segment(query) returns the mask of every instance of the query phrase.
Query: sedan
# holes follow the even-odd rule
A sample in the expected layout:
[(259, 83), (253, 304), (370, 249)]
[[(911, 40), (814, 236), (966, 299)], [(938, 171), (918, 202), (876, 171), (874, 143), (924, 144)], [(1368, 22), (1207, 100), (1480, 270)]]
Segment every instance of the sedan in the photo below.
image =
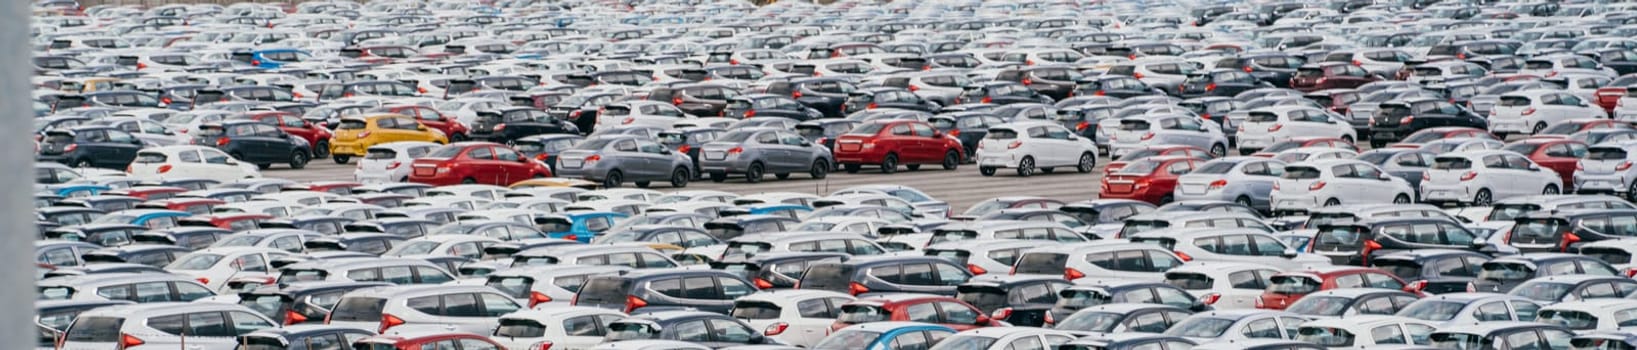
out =
[(645, 188), (653, 181), (669, 181), (670, 185), (678, 188), (685, 187), (694, 172), (692, 161), (686, 154), (675, 152), (649, 139), (627, 135), (611, 135), (585, 140), (559, 155), (557, 168), (561, 177), (580, 178), (599, 182), (606, 188), (616, 188), (628, 181)]
[(1284, 174), (1285, 162), (1257, 157), (1229, 157), (1206, 162), (1190, 173), (1180, 176), (1173, 194), (1174, 198), (1180, 201), (1195, 200), (1213, 200), (1230, 201), (1265, 212), (1271, 210), (1270, 194), (1276, 180)]
[(828, 175), (833, 159), (829, 149), (813, 145), (806, 138), (791, 132), (769, 128), (747, 128), (736, 130), (701, 146), (700, 171), (708, 174), (713, 182), (723, 182), (729, 174), (743, 174), (750, 183), (760, 182), (765, 174), (770, 172), (780, 179), (787, 179), (792, 173), (805, 172), (814, 179), (823, 179)]
[(504, 186), (520, 181), (535, 178), (551, 177), (552, 173), (545, 164), (526, 157), (508, 146), (485, 142), (462, 142), (447, 145), (434, 149), (425, 156), (413, 161), (409, 181), (437, 186), (457, 184), (486, 184)]

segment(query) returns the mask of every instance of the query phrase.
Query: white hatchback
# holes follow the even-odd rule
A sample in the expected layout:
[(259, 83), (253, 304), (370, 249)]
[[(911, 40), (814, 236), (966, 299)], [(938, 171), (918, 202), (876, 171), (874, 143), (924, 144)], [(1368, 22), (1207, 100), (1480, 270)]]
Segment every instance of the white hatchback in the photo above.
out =
[(1588, 118), (1606, 118), (1608, 114), (1600, 107), (1592, 105), (1583, 98), (1569, 92), (1558, 90), (1541, 90), (1521, 91), (1502, 95), (1498, 104), (1492, 108), (1489, 117), (1489, 131), (1503, 137), (1507, 134), (1534, 134), (1568, 120)]
[(1275, 143), (1299, 137), (1334, 137), (1353, 144), (1357, 134), (1350, 124), (1338, 115), (1314, 107), (1297, 105), (1266, 107), (1251, 111), (1242, 125), (1237, 130), (1237, 146), (1243, 151), (1254, 152)]
[(1081, 137), (1059, 124), (1046, 122), (1018, 122), (998, 125), (991, 128), (985, 138), (978, 145), (976, 157), (982, 176), (992, 176), (1001, 168), (1015, 168), (1019, 176), (1031, 176), (1041, 169), (1049, 172), (1058, 167), (1072, 167), (1082, 174), (1094, 170), (1098, 155), (1096, 146), (1092, 140)]
[(355, 181), (366, 184), (406, 182), (411, 168), (409, 164), (440, 144), (430, 142), (406, 141), (381, 144), (369, 147), (364, 158), (360, 160), (354, 173)]
[(1561, 178), (1552, 170), (1541, 167), (1531, 160), (1514, 152), (1494, 150), (1448, 153), (1435, 158), (1433, 166), (1425, 172), (1421, 184), (1422, 201), (1431, 203), (1448, 202), (1487, 206), (1498, 200), (1536, 194), (1555, 194), (1561, 191)]
[(136, 157), (128, 167), (127, 172), (136, 178), (146, 181), (162, 181), (166, 179), (207, 179), (227, 183), (247, 178), (260, 178), (261, 174), (255, 165), (237, 160), (217, 149), (203, 146), (180, 145), (149, 148), (138, 151)]
[(1330, 206), (1345, 204), (1387, 203), (1410, 204), (1415, 189), (1406, 181), (1387, 174), (1374, 165), (1363, 161), (1348, 159), (1333, 159), (1286, 165), (1283, 177), (1275, 182), (1271, 199), (1274, 210), (1303, 210), (1321, 205)]

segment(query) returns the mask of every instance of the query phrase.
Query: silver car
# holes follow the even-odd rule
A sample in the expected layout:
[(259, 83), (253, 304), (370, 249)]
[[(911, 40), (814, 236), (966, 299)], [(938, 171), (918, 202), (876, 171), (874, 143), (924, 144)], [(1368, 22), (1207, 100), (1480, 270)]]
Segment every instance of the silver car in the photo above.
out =
[[(60, 349), (88, 350), (121, 349), (176, 349), (229, 350), (238, 348), (236, 338), (255, 331), (278, 327), (270, 319), (244, 306), (219, 303), (149, 303), (137, 305), (116, 306), (93, 309), (80, 314), (68, 328)], [(360, 328), (371, 329), (376, 326), (372, 324)]]
[(583, 179), (600, 182), (605, 188), (615, 188), (627, 181), (633, 182), (639, 187), (646, 187), (653, 181), (669, 181), (670, 185), (678, 188), (685, 187), (695, 171), (691, 159), (684, 153), (675, 152), (650, 139), (627, 135), (611, 135), (588, 139), (559, 155), (557, 169), (559, 177)]
[(772, 173), (779, 179), (786, 179), (793, 173), (805, 172), (814, 179), (822, 179), (826, 177), (835, 159), (828, 148), (813, 144), (800, 135), (783, 129), (763, 128), (747, 128), (733, 131), (709, 143), (704, 144), (700, 153), (700, 170), (709, 175), (713, 182), (722, 182), (731, 174), (743, 174), (750, 183), (760, 182), (765, 174)]
[(1283, 172), (1285, 163), (1277, 160), (1257, 157), (1230, 157), (1209, 161), (1187, 174), (1180, 176), (1177, 181), (1173, 196), (1177, 201), (1198, 200), (1213, 200), (1232, 201), (1244, 206), (1265, 211), (1270, 210), (1269, 194), (1272, 190), (1273, 184)]
[(1201, 123), (1197, 117), (1180, 114), (1165, 114), (1157, 116), (1130, 117), (1121, 119), (1110, 146), (1112, 157), (1117, 158), (1131, 151), (1149, 146), (1162, 145), (1187, 145), (1209, 150), (1210, 154), (1216, 157), (1226, 156), (1228, 139), (1214, 123), (1208, 124)]

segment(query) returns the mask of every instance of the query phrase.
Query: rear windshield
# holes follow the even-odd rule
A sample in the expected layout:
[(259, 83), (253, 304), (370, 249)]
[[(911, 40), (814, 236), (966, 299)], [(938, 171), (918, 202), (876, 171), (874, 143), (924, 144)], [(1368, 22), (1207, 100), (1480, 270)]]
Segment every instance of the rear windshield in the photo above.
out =
[(1149, 122), (1142, 120), (1120, 120), (1120, 130), (1125, 131), (1144, 131), (1149, 130), (1150, 126)]
[(1285, 174), (1280, 178), (1285, 179), (1298, 180), (1315, 179), (1319, 178), (1321, 174), (1320, 170), (1314, 167), (1302, 166), (1290, 166), (1285, 168)]
[(137, 154), (137, 156), (133, 162), (138, 163), (146, 164), (161, 163), (166, 162), (168, 157), (164, 154), (160, 153), (142, 152)]
[(1623, 264), (1628, 264), (1632, 262), (1632, 253), (1622, 249), (1605, 247), (1585, 247), (1580, 250), (1580, 254), (1590, 257), (1596, 258), (1612, 265)]
[(1119, 237), (1130, 237), (1145, 232), (1163, 229), (1170, 226), (1169, 222), (1161, 220), (1127, 220), (1119, 233)]
[(371, 148), (373, 149), (369, 149), (365, 159), (375, 160), (390, 159), (395, 159), (397, 155), (396, 151), (389, 149)]
[(280, 338), (271, 336), (245, 336), (241, 342), (241, 345), (235, 350), (283, 350), (287, 349)]
[(1187, 290), (1208, 290), (1212, 289), (1213, 283), (1213, 279), (1206, 275), (1201, 273), (1185, 272), (1170, 272), (1165, 274), (1166, 283)]
[(1320, 346), (1329, 347), (1345, 347), (1353, 345), (1355, 336), (1351, 333), (1344, 329), (1323, 327), (1301, 327), (1295, 340), (1313, 343)]
[(528, 319), (521, 319), (503, 318), (499, 320), (499, 326), (495, 331), (495, 335), (501, 337), (518, 337), (529, 338), (540, 337), (545, 336), (546, 326), (536, 321)]
[(104, 317), (82, 317), (75, 320), (66, 335), (66, 341), (73, 342), (84, 342), (111, 343), (120, 341), (120, 333), (124, 318)]
[(1420, 278), (1423, 265), (1413, 260), (1397, 259), (1376, 259), (1371, 261), (1373, 266), (1387, 271), (1392, 274), (1406, 280), (1416, 280)]
[(358, 297), (348, 297), (339, 302), (330, 316), (331, 320), (342, 321), (361, 321), (372, 322), (381, 320), (382, 311), (386, 303), (385, 299), (378, 298)]
[(1007, 306), (1007, 291), (1001, 288), (992, 286), (966, 286), (964, 285), (957, 288), (957, 298), (965, 302), (982, 310), (996, 310), (1001, 308)]
[(577, 299), (582, 302), (595, 303), (613, 303), (622, 304), (624, 301), (630, 287), (630, 281), (623, 278), (594, 278), (586, 283), (580, 290), (577, 295)]
[(1470, 169), (1472, 165), (1471, 161), (1465, 158), (1451, 157), (1441, 157), (1435, 159), (1435, 162), (1432, 167), (1433, 169), (1442, 170), (1461, 170)]
[(1620, 148), (1610, 147), (1593, 147), (1588, 149), (1586, 159), (1593, 160), (1622, 160), (1627, 158), (1627, 152)]
[(347, 130), (348, 129), (363, 129), (367, 128), (367, 124), (365, 121), (356, 119), (344, 119), (339, 122), (337, 129)]
[(1500, 281), (1529, 279), (1534, 277), (1534, 269), (1523, 263), (1507, 262), (1489, 262), (1483, 264), (1480, 272), (1478, 278), (1483, 279)]
[(1510, 221), (1527, 213), (1541, 209), (1540, 205), (1532, 204), (1496, 204), (1491, 211), (1486, 221)]
[(1014, 130), (1008, 129), (991, 129), (988, 133), (986, 138), (990, 139), (999, 140), (1006, 140), (1013, 139), (1017, 138), (1017, 134)]
[(491, 276), (486, 283), (486, 285), (514, 298), (529, 298), (533, 282), (533, 278), (522, 276)]
[(859, 323), (888, 321), (891, 315), (890, 311), (877, 305), (857, 304), (850, 304), (841, 306), (841, 311), (837, 318), (837, 322), (850, 323)]
[(821, 264), (812, 266), (807, 269), (799, 283), (803, 289), (811, 289), (845, 291), (852, 279), (852, 269), (840, 264)]
[(1500, 106), (1515, 107), (1529, 106), (1531, 102), (1529, 98), (1517, 96), (1501, 96), (1499, 104)]
[(1124, 167), (1118, 170), (1116, 173), (1123, 174), (1149, 174), (1159, 168), (1162, 163), (1149, 160), (1141, 160), (1137, 161), (1131, 162)]
[(859, 135), (873, 135), (877, 133), (886, 126), (886, 124), (880, 123), (869, 123), (857, 127), (846, 133), (848, 134)]
[(739, 301), (735, 303), (730, 316), (735, 318), (744, 319), (780, 319), (782, 308), (773, 303), (757, 301)]
[(1027, 253), (1021, 257), (1014, 268), (1018, 274), (1059, 274), (1063, 273), (1068, 258), (1068, 254), (1054, 253)]

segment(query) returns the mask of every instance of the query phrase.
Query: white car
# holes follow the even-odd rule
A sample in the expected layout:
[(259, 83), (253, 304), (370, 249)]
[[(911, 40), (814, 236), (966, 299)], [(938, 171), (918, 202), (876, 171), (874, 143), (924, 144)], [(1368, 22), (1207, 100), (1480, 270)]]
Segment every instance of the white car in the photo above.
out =
[(1094, 170), (1098, 156), (1096, 144), (1091, 140), (1083, 138), (1059, 124), (1044, 122), (1018, 122), (998, 125), (990, 128), (988, 134), (979, 144), (976, 157), (982, 176), (993, 176), (1000, 168), (1014, 168), (1019, 176), (1028, 177), (1041, 170), (1049, 172), (1059, 167), (1072, 167), (1080, 173), (1088, 173)]
[(261, 174), (256, 165), (240, 161), (217, 149), (203, 146), (179, 145), (148, 148), (138, 151), (136, 157), (127, 169), (131, 176), (146, 181), (162, 181), (166, 179), (207, 179), (225, 183), (247, 178), (260, 178)]
[(1593, 118), (1606, 118), (1608, 113), (1600, 107), (1591, 104), (1583, 98), (1569, 92), (1560, 90), (1526, 90), (1502, 95), (1498, 104), (1492, 108), (1489, 117), (1489, 131), (1504, 138), (1506, 134), (1533, 134), (1562, 122), (1574, 119)]
[(1539, 312), (1536, 321), (1543, 323), (1567, 327), (1579, 331), (1587, 332), (1596, 331), (1615, 331), (1628, 326), (1633, 320), (1637, 320), (1637, 300), (1628, 300), (1621, 298), (1598, 298), (1592, 299), (1563, 302), (1544, 307)]
[(1326, 146), (1319, 146), (1315, 147), (1307, 147), (1287, 150), (1278, 153), (1272, 158), (1288, 164), (1334, 159), (1351, 159), (1357, 157), (1358, 153), (1352, 149), (1338, 148), (1334, 148)]
[(400, 141), (371, 146), (367, 149), (365, 157), (359, 161), (354, 173), (355, 181), (366, 184), (405, 182), (411, 170), (410, 165), (414, 159), (423, 156), (434, 148), (441, 145), (432, 142), (410, 141)]
[(931, 347), (932, 350), (1010, 350), (1033, 349), (1058, 349), (1062, 345), (1075, 340), (1077, 335), (1071, 332), (1031, 327), (985, 327), (964, 331), (939, 341), (936, 346)]
[(1623, 95), (1617, 100), (1616, 107), (1614, 108), (1612, 117), (1617, 120), (1624, 122), (1637, 122), (1637, 88), (1630, 88), (1628, 87)]
[(615, 310), (591, 307), (569, 306), (554, 306), (545, 308), (520, 310), (501, 316), (492, 339), (509, 349), (586, 349), (601, 343), (606, 332), (603, 326), (628, 316)]
[(289, 252), (270, 248), (252, 247), (220, 247), (199, 250), (180, 257), (164, 267), (168, 272), (194, 277), (199, 282), (214, 290), (221, 290), (229, 280), (240, 277), (260, 277), (274, 275), (276, 270), (270, 263), (273, 259), (290, 255)]
[(1110, 147), (1111, 158), (1118, 158), (1129, 152), (1145, 147), (1163, 145), (1181, 145), (1192, 146), (1207, 150), (1214, 157), (1226, 157), (1228, 140), (1215, 123), (1201, 123), (1199, 118), (1190, 115), (1176, 114), (1166, 114), (1157, 116), (1130, 117), (1121, 119), (1112, 136)]
[(856, 300), (853, 296), (837, 292), (817, 290), (780, 290), (754, 293), (736, 299), (730, 315), (744, 321), (753, 329), (761, 330), (763, 334), (789, 345), (804, 347), (815, 345), (830, 333), (830, 328), (843, 305)]
[(1272, 267), (1246, 263), (1202, 262), (1190, 262), (1166, 272), (1165, 279), (1167, 283), (1187, 291), (1196, 297), (1205, 300), (1217, 310), (1240, 309), (1253, 309), (1256, 299), (1260, 297), (1269, 283), (1269, 278), (1281, 271)]
[(1371, 346), (1385, 344), (1422, 344), (1436, 328), (1433, 324), (1421, 320), (1400, 316), (1374, 315), (1355, 315), (1343, 318), (1323, 319), (1304, 323), (1298, 328), (1295, 340), (1304, 341), (1331, 348), (1365, 348)]
[(1385, 203), (1410, 204), (1415, 189), (1406, 181), (1388, 174), (1368, 162), (1350, 159), (1333, 159), (1287, 165), (1283, 176), (1275, 182), (1270, 200), (1275, 211), (1288, 209), (1299, 210), (1320, 206), (1331, 206), (1345, 204)]
[(1285, 141), (1298, 137), (1334, 137), (1353, 144), (1356, 139), (1356, 132), (1348, 122), (1341, 117), (1330, 112), (1308, 106), (1295, 105), (1267, 107), (1251, 111), (1244, 122), (1238, 129), (1236, 135), (1238, 148), (1245, 153), (1253, 153), (1274, 143)]
[(1288, 246), (1277, 237), (1269, 234), (1265, 230), (1246, 228), (1175, 228), (1163, 230), (1149, 231), (1126, 237), (1134, 242), (1150, 242), (1171, 248), (1176, 255), (1187, 261), (1230, 263), (1248, 263), (1275, 267), (1284, 270), (1301, 270), (1331, 265), (1328, 258), (1314, 254), (1303, 254)]
[(1637, 160), (1637, 141), (1627, 141), (1590, 146), (1585, 156), (1579, 160), (1573, 179), (1575, 191), (1581, 193), (1612, 193), (1628, 199), (1637, 199), (1637, 170), (1633, 166)]
[(1487, 206), (1498, 200), (1537, 194), (1558, 194), (1561, 188), (1561, 178), (1554, 171), (1540, 166), (1524, 156), (1509, 151), (1488, 150), (1446, 154), (1436, 157), (1433, 166), (1425, 172), (1421, 184), (1421, 198), (1424, 203), (1448, 202)]

